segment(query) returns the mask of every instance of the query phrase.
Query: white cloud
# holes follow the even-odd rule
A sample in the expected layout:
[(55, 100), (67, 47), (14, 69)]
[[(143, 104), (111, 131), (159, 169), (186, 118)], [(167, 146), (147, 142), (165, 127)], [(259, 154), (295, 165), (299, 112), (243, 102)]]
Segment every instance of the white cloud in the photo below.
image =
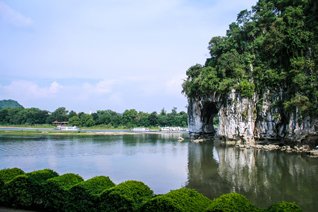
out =
[(55, 95), (63, 88), (61, 85), (54, 81), (48, 86), (42, 86), (42, 87), (35, 83), (31, 81), (21, 80), (16, 80), (7, 85), (1, 85), (0, 88), (0, 94), (5, 98), (21, 99), (25, 100), (30, 99), (38, 99), (47, 98), (51, 97)]
[(48, 90), (49, 90), (49, 93), (54, 94), (58, 93), (59, 90), (63, 88), (63, 86), (62, 86), (58, 83), (55, 81), (53, 82), (52, 82)]
[(0, 2), (0, 17), (6, 21), (7, 22), (15, 26), (20, 27), (27, 27), (31, 26), (33, 21), (32, 20), (31, 18), (25, 16), (19, 12), (15, 10), (8, 5), (1, 1)]
[(112, 90), (113, 85), (114, 87), (115, 81), (113, 80), (102, 80), (95, 83), (84, 83), (82, 86), (81, 92), (85, 95), (104, 95), (109, 94)]
[(175, 76), (166, 81), (165, 86), (167, 94), (178, 96), (180, 96), (181, 90), (182, 92), (182, 87), (183, 79), (185, 79), (185, 76), (177, 75), (179, 76)]

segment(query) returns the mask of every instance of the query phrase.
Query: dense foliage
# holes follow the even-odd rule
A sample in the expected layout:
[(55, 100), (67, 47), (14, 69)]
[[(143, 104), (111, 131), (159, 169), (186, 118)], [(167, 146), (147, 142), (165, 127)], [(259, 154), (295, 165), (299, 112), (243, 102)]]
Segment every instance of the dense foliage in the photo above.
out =
[(18, 101), (10, 100), (0, 100), (0, 111), (1, 109), (10, 108), (22, 108), (24, 107), (17, 102)]
[(121, 127), (126, 128), (139, 127), (176, 126), (187, 127), (187, 114), (182, 111), (177, 113), (177, 108), (173, 108), (169, 114), (163, 108), (160, 113), (155, 112), (149, 113), (143, 112), (139, 112), (134, 109), (125, 110), (122, 114), (109, 110), (100, 110), (91, 114), (82, 113), (84, 112), (77, 113), (73, 111), (68, 111), (63, 106), (51, 113), (45, 110), (41, 110), (37, 108), (6, 108), (0, 110), (0, 124), (9, 125), (18, 125), (25, 124), (29, 125), (42, 124), (51, 124), (55, 121), (68, 121), (70, 125), (83, 127), (100, 126), (111, 128), (116, 128)]
[(54, 177), (57, 177), (58, 175), (55, 171), (48, 169), (42, 169), (44, 170), (39, 170), (27, 173), (26, 174), (30, 179), (38, 184), (41, 184), (46, 183), (47, 180)]
[(261, 210), (259, 209), (255, 206), (245, 197), (244, 196), (237, 193), (228, 193), (230, 194), (225, 194), (213, 200), (213, 201), (209, 206), (206, 211), (212, 212), (225, 211), (230, 211), (245, 212), (243, 211), (256, 212)]
[(15, 177), (19, 175), (20, 175), (24, 174), (24, 171), (18, 168), (11, 168), (7, 169), (4, 169), (0, 170), (0, 181), (4, 181), (2, 182), (6, 183), (11, 180)]
[[(69, 173), (60, 176), (52, 170), (47, 169), (26, 173), (18, 168), (0, 170), (0, 206), (29, 209), (39, 211), (141, 211), (156, 211), (160, 212), (168, 211), (265, 211), (264, 210), (255, 207), (244, 196), (235, 193), (227, 194), (221, 196), (212, 201), (196, 191), (191, 189), (185, 188), (174, 190), (162, 195), (154, 195), (152, 190), (148, 186), (141, 182), (135, 181), (128, 181), (121, 183), (116, 186), (108, 177), (101, 176), (95, 177), (85, 181), (78, 175)], [(301, 209), (297, 204), (289, 202), (281, 202), (271, 205), (266, 211), (301, 211)]]
[(291, 211), (296, 212), (300, 212), (302, 211), (300, 207), (295, 203), (291, 202), (281, 201), (283, 202), (279, 202), (274, 204), (269, 207), (266, 211), (271, 212), (286, 212)]
[(318, 111), (318, 5), (317, 0), (259, 0), (251, 10), (243, 10), (238, 14), (236, 22), (230, 24), (225, 36), (213, 37), (209, 43), (210, 56), (204, 65), (195, 65), (187, 70), (187, 78), (183, 85), (183, 91), (189, 98), (202, 98), (217, 95), (222, 96), (226, 95), (233, 89), (243, 97), (251, 98), (255, 94), (261, 97), (268, 91), (277, 96), (275, 106), (285, 115), (297, 109), (303, 115), (317, 116)]
[(171, 191), (168, 193), (163, 195), (159, 195), (153, 198), (146, 203), (142, 206), (141, 211), (156, 211), (160, 208), (160, 211), (176, 211), (174, 212), (181, 211), (179, 212), (186, 211), (204, 211), (208, 206), (211, 202), (209, 199), (196, 191), (192, 189), (185, 188), (181, 188), (181, 189)]
[(99, 205), (99, 195), (104, 191), (115, 186), (115, 185), (109, 178), (109, 177), (102, 176), (98, 176), (82, 182), (74, 186), (70, 189), (70, 200), (69, 198), (70, 203), (68, 209), (70, 211), (97, 211), (100, 209), (95, 205)]
[(134, 211), (138, 210), (141, 205), (148, 200), (153, 196), (153, 192), (148, 186), (141, 182), (130, 180), (132, 181), (127, 181), (120, 184), (114, 187), (103, 192), (100, 197), (101, 205), (101, 211)]

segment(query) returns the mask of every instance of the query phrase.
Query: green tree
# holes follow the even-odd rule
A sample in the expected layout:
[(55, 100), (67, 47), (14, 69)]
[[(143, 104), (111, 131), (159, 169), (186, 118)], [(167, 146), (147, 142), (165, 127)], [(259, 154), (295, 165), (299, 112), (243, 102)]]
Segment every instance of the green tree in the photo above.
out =
[(79, 113), (80, 126), (86, 127), (90, 127), (94, 125), (95, 123), (93, 119), (92, 115), (83, 113)]
[(122, 117), (122, 124), (126, 126), (131, 127), (137, 126), (137, 124), (138, 112), (134, 109), (128, 109), (130, 110), (125, 110)]
[(64, 121), (68, 121), (68, 112), (65, 107), (60, 107), (58, 108), (53, 112), (51, 114), (48, 118), (48, 123), (53, 123), (51, 122), (57, 121), (61, 122)]
[(76, 126), (82, 126), (82, 124), (80, 118), (76, 115), (74, 116), (72, 116), (69, 120), (69, 125)]

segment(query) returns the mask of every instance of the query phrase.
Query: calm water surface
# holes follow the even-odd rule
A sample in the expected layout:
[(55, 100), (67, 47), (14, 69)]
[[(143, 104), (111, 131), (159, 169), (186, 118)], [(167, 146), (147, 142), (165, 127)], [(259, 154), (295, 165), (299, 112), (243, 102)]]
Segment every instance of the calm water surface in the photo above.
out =
[(222, 194), (234, 191), (245, 195), (260, 207), (266, 207), (275, 201), (296, 201), (303, 207), (304, 211), (318, 211), (318, 160), (296, 154), (289, 154), (277, 152), (267, 152), (253, 149), (241, 150), (230, 147), (223, 147), (212, 143), (196, 144), (187, 141), (180, 143), (176, 139), (181, 135), (175, 134), (164, 134), (160, 135), (136, 135), (114, 136), (79, 137), (29, 136), (25, 137), (17, 136), (0, 136), (0, 169), (18, 167), (26, 171), (30, 171), (47, 168), (55, 170), (61, 174), (71, 172), (79, 174), (86, 179), (99, 175), (109, 176), (116, 184), (131, 179), (142, 181), (152, 188), (155, 193), (165, 193), (173, 189), (177, 189), (184, 186), (196, 189), (210, 198), (214, 198)]

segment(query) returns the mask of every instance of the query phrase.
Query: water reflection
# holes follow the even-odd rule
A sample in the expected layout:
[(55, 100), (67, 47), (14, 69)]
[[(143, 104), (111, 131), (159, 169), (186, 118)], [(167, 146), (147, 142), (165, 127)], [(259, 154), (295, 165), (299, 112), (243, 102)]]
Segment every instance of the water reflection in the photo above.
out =
[(245, 195), (259, 206), (266, 207), (274, 202), (283, 200), (290, 201), (295, 201), (301, 204), (305, 211), (314, 211), (318, 206), (318, 198), (316, 194), (318, 190), (318, 160), (295, 154), (288, 154), (277, 152), (267, 152), (250, 149), (239, 150), (234, 148), (229, 147), (215, 146), (211, 144), (199, 144), (189, 143), (188, 167), (189, 171), (188, 178), (188, 187), (197, 189), (209, 197), (213, 198), (223, 193), (232, 192), (237, 192)]

